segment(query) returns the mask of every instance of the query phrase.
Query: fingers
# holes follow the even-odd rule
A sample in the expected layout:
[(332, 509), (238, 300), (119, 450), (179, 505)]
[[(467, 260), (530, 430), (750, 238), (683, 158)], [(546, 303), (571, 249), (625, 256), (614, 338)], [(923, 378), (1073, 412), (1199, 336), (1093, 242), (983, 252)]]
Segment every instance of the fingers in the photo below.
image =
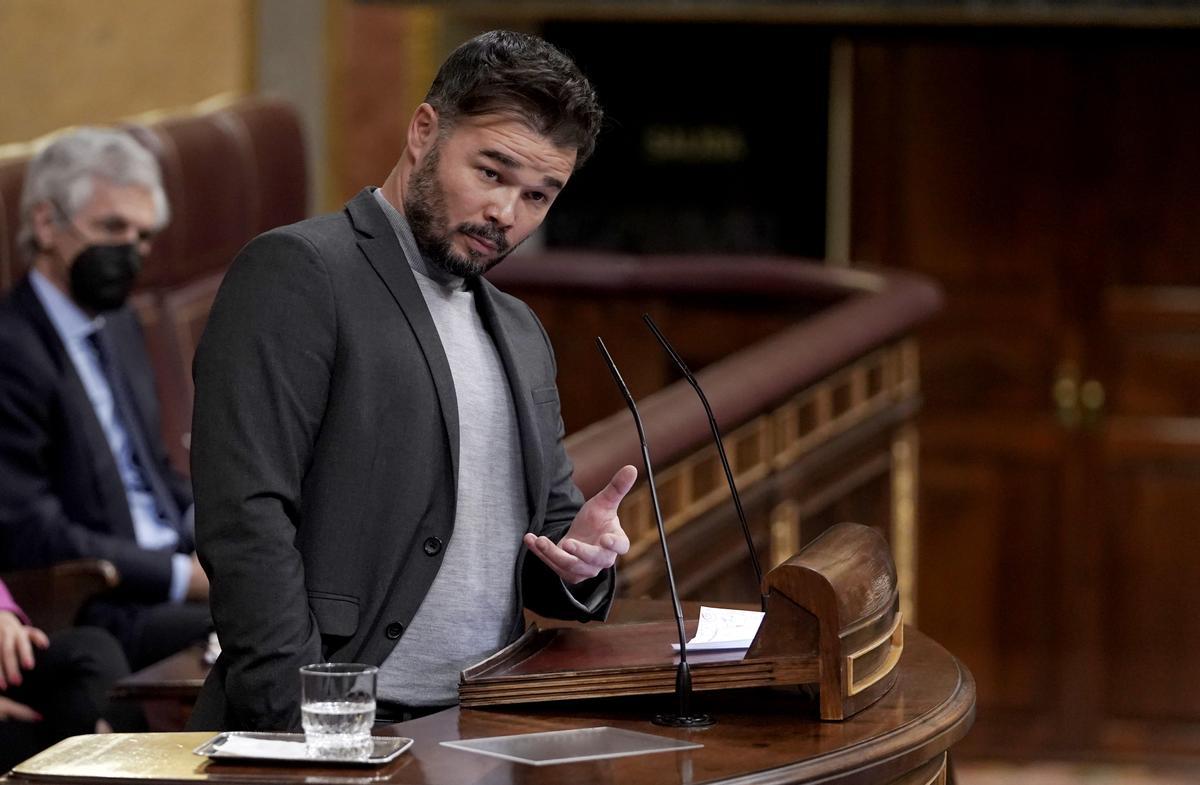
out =
[(602, 543), (593, 545), (571, 538), (565, 538), (557, 544), (560, 549), (589, 566), (594, 568), (596, 572), (611, 567), (615, 564), (617, 553)]
[(15, 641), (24, 625), (11, 611), (0, 611), (0, 690), (6, 689), (12, 684), (11, 675), (17, 675), (19, 684), (19, 671), (16, 667)]
[(15, 686), (21, 684), (21, 677), (18, 656), (18, 635), (6, 633), (0, 641), (0, 689), (6, 689), (11, 686)]
[(637, 469), (631, 465), (626, 465), (617, 471), (606, 487), (593, 498), (593, 502), (601, 505), (604, 509), (615, 513), (621, 501), (632, 487), (637, 478)]
[(33, 628), (25, 628), (24, 633), (16, 637), (16, 641), (15, 652), (21, 666), (26, 670), (32, 669), (35, 663), (30, 632), (33, 631), (41, 632)]
[(12, 614), (6, 613), (0, 621), (0, 690), (22, 683), (21, 669), (29, 670), (35, 667), (34, 646), (45, 649), (49, 644), (48, 637), (40, 629), (26, 626)]
[(35, 646), (40, 649), (45, 649), (49, 647), (49, 640), (47, 634), (40, 629), (33, 627), (29, 627), (28, 630), (29, 635)]
[(16, 720), (26, 722), (37, 722), (43, 719), (41, 714), (27, 705), (19, 703), (8, 698), (0, 696), (0, 720)]
[(615, 562), (616, 554), (609, 550), (585, 544), (573, 539), (564, 539), (561, 546), (546, 538), (527, 533), (524, 538), (525, 545), (567, 583), (575, 584), (596, 576), (601, 570), (611, 566)]
[(630, 542), (619, 522), (613, 528), (613, 530), (600, 536), (597, 541), (598, 545), (618, 555), (623, 555), (628, 552), (630, 546)]

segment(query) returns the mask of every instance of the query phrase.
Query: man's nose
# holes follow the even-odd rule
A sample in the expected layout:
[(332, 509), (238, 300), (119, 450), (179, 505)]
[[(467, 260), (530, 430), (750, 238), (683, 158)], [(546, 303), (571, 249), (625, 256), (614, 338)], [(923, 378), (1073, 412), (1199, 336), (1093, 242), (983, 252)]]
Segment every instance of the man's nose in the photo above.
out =
[(514, 222), (519, 199), (519, 192), (515, 189), (501, 188), (494, 191), (485, 209), (485, 218), (490, 222), (497, 224), (502, 230), (506, 230), (512, 226)]

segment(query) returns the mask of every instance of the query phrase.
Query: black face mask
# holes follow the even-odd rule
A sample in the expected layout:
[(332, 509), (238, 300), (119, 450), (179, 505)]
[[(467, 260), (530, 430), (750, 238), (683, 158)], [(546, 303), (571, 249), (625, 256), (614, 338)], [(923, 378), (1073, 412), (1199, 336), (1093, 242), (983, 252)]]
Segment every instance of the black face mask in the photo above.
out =
[(135, 278), (141, 267), (141, 257), (135, 245), (131, 244), (116, 245), (89, 245), (73, 261), (70, 271), (70, 284), (72, 297), (80, 306), (95, 312), (115, 310), (123, 305), (131, 292)]

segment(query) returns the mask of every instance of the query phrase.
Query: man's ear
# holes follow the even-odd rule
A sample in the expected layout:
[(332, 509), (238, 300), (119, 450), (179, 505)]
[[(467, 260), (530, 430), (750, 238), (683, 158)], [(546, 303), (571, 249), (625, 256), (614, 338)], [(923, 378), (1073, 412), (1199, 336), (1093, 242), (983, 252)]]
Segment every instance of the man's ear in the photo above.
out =
[(439, 130), (439, 117), (436, 109), (427, 103), (422, 103), (416, 109), (410, 121), (406, 139), (407, 147), (419, 162), (436, 143)]
[(53, 206), (47, 202), (39, 202), (32, 207), (31, 214), (31, 221), (34, 239), (39, 251), (52, 246), (59, 223)]

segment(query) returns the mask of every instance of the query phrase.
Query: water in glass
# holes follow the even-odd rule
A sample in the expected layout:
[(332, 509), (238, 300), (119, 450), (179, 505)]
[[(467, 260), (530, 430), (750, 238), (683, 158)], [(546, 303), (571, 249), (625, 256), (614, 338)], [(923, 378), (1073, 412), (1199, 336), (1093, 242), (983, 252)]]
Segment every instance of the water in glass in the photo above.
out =
[(352, 663), (322, 663), (302, 667), (300, 671), (302, 692), (301, 710), (308, 755), (314, 758), (332, 758), (344, 760), (362, 760), (369, 756), (373, 748), (370, 733), (373, 725), (376, 706), (375, 695), (376, 667)]
[(302, 709), (302, 722), (309, 751), (316, 757), (329, 757), (354, 759), (369, 756), (372, 744), (370, 734), (374, 721), (375, 703), (372, 699), (369, 703), (346, 701), (325, 701), (303, 704)]

